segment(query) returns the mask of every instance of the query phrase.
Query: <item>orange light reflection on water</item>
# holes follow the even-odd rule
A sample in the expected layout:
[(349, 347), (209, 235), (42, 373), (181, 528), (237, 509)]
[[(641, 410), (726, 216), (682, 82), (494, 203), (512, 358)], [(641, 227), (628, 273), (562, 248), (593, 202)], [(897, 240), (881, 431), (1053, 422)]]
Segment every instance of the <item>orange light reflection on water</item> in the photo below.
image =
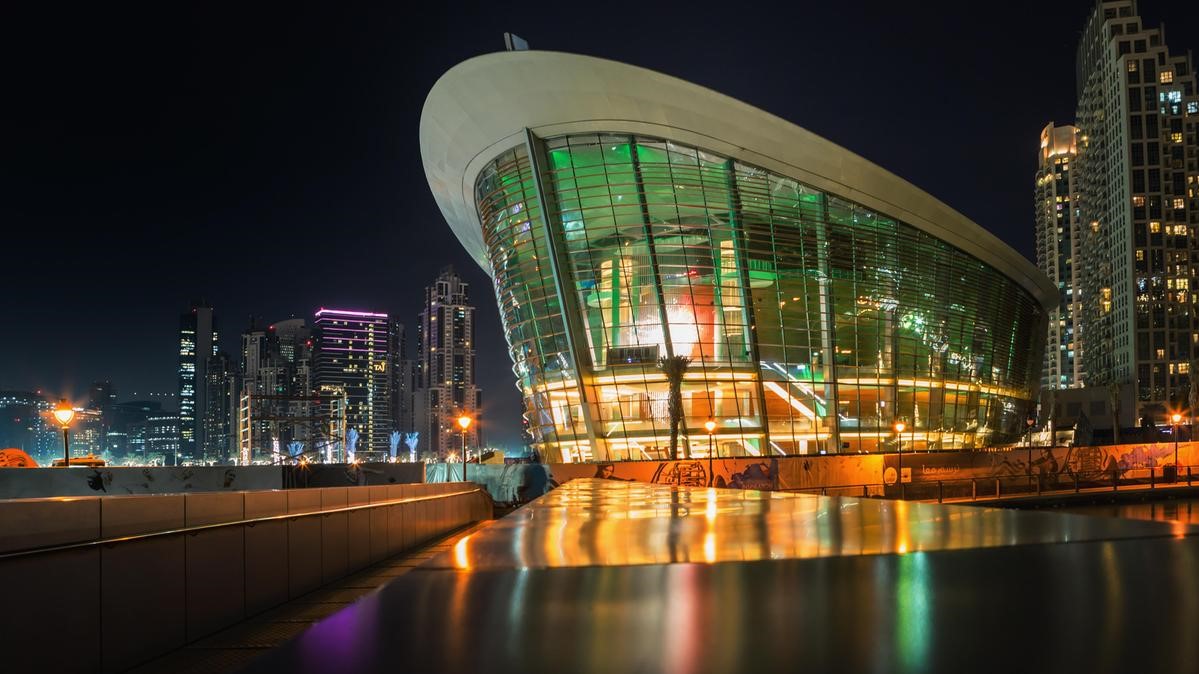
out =
[(468, 542), (471, 536), (465, 536), (456, 543), (454, 547), (454, 554), (455, 564), (458, 569), (467, 570), (471, 569), (468, 547)]

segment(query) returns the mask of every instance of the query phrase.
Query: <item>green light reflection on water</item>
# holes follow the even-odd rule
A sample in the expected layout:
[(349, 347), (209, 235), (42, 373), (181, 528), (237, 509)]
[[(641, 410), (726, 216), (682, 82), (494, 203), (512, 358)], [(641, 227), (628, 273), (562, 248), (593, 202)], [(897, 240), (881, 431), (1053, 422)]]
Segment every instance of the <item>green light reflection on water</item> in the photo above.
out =
[(932, 637), (930, 622), (931, 618), (932, 592), (928, 578), (927, 555), (922, 552), (899, 555), (898, 585), (896, 596), (898, 623), (896, 627), (900, 661), (902, 665), (901, 671), (927, 671), (928, 661)]

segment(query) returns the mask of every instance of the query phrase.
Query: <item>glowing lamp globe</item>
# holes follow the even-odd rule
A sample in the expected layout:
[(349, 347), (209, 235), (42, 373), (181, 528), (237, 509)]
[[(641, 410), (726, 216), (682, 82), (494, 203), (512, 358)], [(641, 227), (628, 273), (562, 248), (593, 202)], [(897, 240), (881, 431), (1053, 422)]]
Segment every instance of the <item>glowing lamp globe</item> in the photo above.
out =
[(61, 399), (54, 409), (53, 414), (55, 418), (61, 425), (65, 427), (69, 425), (73, 419), (74, 415), (74, 411), (70, 404), (65, 399)]
[(901, 433), (906, 429), (906, 424), (901, 421), (897, 421), (894, 425), (894, 429), (896, 433)]
[(1171, 418), (1173, 423), (1174, 424), (1178, 424), (1180, 423), (1182, 419), (1182, 415), (1179, 413), (1174, 413)]
[(471, 418), (465, 415), (461, 415), (463, 416), (458, 417), (457, 422), (463, 431), (465, 431), (468, 429), (472, 422)]
[(705, 422), (704, 427), (709, 434), (713, 434), (716, 427), (716, 422), (713, 420), (709, 420)]

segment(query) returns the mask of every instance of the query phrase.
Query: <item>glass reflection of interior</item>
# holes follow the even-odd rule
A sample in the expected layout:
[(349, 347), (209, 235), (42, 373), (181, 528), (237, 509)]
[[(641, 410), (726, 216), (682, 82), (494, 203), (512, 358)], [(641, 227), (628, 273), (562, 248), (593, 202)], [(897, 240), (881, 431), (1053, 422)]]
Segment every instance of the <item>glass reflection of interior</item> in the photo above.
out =
[[(758, 456), (975, 447), (1020, 437), (1038, 363), (1033, 336), (1045, 319), (1032, 295), (991, 267), (916, 228), (793, 180), (714, 154), (655, 138), (589, 134), (546, 139), (536, 146), (543, 172), (539, 186), (525, 146), (505, 152), (481, 173), (475, 189), (504, 324), (534, 441), (548, 461), (666, 459), (669, 445), (668, 383), (655, 364), (662, 355), (691, 358), (681, 389), (684, 413), (679, 455), (708, 456), (707, 419), (718, 422), (712, 445), (718, 456)], [(897, 437), (894, 423), (903, 420), (905, 431)]]

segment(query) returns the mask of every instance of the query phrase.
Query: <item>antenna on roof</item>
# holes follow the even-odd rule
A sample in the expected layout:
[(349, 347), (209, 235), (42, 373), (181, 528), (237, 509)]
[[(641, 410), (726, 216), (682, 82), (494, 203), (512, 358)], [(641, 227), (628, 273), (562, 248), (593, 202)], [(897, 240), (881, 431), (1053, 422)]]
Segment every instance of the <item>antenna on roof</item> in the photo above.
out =
[(528, 42), (522, 38), (510, 32), (505, 32), (504, 35), (505, 46), (507, 51), (525, 51), (529, 50)]

